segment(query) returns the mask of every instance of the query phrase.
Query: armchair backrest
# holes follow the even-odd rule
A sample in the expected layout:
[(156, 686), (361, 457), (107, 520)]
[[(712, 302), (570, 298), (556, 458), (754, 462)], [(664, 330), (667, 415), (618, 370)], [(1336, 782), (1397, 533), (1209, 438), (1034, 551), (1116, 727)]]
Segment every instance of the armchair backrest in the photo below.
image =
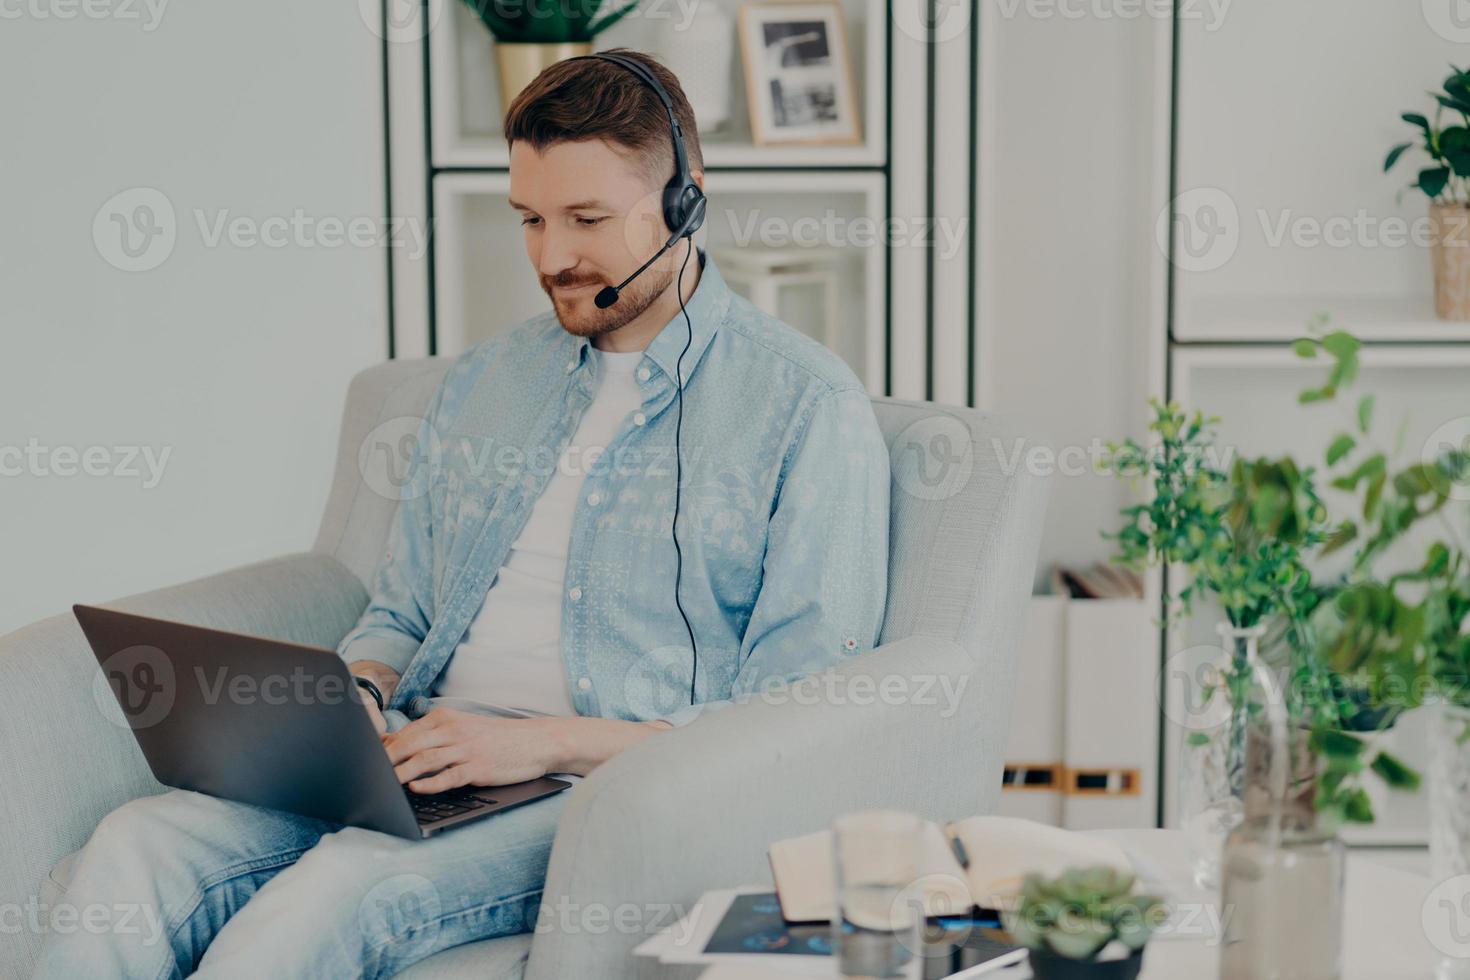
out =
[(1028, 452), (1037, 444), (1007, 420), (978, 410), (875, 397), (874, 410), (888, 444), (892, 469), (889, 591), (881, 640), (885, 644), (914, 635), (940, 636), (958, 643), (980, 664), (992, 650), (1008, 654), (1018, 644), (1023, 605), (1031, 592), (1047, 492), (1045, 475), (1027, 467)]
[[(976, 410), (886, 398), (874, 398), (875, 413), (889, 445), (893, 473), (889, 589), (881, 640), (885, 644), (917, 634), (939, 636), (959, 642), (979, 665), (1005, 671), (1018, 641), (1022, 604), (1030, 592), (1045, 503), (1045, 479), (1023, 466), (1030, 444), (1005, 421)], [(366, 584), (371, 581), (397, 504), (391, 496), (373, 491), (363, 476), (372, 454), (384, 453), (401, 465), (399, 439), (424, 412), (451, 361), (448, 357), (389, 361), (359, 373), (349, 387), (332, 487), (314, 548), (340, 560)], [(987, 663), (992, 652), (1000, 653), (999, 662)]]

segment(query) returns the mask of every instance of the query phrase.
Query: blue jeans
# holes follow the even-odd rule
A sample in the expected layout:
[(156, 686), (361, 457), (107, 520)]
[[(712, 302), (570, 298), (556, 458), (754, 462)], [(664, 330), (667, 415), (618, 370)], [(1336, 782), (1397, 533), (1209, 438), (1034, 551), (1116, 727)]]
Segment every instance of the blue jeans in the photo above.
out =
[(72, 923), (97, 923), (49, 932), (35, 976), (39, 980), (109, 977), (151, 980), (198, 975), (204, 977), (389, 977), (435, 952), (470, 941), (533, 931), (556, 827), (570, 789), (419, 842), (177, 790), (127, 803), (104, 818), (79, 856), (62, 905), (74, 907)]

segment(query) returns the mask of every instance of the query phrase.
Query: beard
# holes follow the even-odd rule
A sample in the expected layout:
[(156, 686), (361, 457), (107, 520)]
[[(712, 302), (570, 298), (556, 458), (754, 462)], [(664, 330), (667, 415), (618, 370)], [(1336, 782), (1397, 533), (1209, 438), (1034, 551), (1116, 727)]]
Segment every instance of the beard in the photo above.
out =
[[(605, 309), (599, 309), (593, 302), (599, 288), (609, 284), (595, 278), (589, 279), (570, 276), (540, 277), (542, 287), (552, 301), (555, 314), (565, 330), (575, 336), (593, 338), (619, 329), (645, 312), (674, 281), (674, 272), (651, 267), (620, 292), (617, 302)], [(585, 284), (593, 286), (571, 297), (559, 296), (555, 287), (579, 286)]]

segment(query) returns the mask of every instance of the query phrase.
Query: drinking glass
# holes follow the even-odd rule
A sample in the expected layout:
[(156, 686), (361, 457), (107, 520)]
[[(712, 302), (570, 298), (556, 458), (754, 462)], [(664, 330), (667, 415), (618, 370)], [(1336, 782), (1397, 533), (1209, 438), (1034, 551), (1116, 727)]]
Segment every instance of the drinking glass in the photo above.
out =
[(923, 959), (919, 933), (924, 920), (918, 885), (922, 819), (914, 813), (890, 810), (867, 810), (841, 816), (833, 822), (833, 837), (837, 914), (832, 923), (832, 942), (842, 976), (920, 980)]

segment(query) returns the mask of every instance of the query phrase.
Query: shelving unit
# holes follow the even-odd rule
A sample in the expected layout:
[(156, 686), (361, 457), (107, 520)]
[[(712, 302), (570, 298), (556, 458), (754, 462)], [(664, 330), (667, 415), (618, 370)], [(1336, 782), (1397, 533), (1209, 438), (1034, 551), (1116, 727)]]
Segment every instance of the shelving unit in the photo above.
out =
[[(1402, 179), (1383, 176), (1380, 165), (1387, 147), (1408, 136), (1398, 117), (1441, 79), (1456, 56), (1455, 45), (1434, 33), (1417, 6), (1384, 5), (1356, 10), (1349, 19), (1329, 0), (1294, 0), (1292, 4), (1234, 9), (1214, 30), (1197, 18), (1177, 17), (1169, 45), (1175, 81), (1172, 105), (1154, 124), (1171, 130), (1174, 149), (1168, 218), (1172, 301), (1167, 316), (1168, 398), (1221, 418), (1221, 443), (1248, 455), (1290, 453), (1303, 463), (1322, 465), (1321, 454), (1335, 432), (1350, 431), (1357, 393), (1377, 392), (1376, 441), (1390, 452), (1399, 433), (1409, 463), (1436, 428), (1470, 413), (1470, 324), (1440, 322), (1434, 315), (1428, 249), (1397, 241), (1427, 214), (1422, 194), (1397, 195)], [(1295, 395), (1323, 378), (1323, 362), (1298, 359), (1288, 346), (1320, 314), (1365, 342), (1362, 376), (1344, 402), (1299, 407)], [(1391, 795), (1377, 823), (1343, 834), (1355, 846), (1418, 847), (1427, 843), (1427, 808), (1423, 793)], [(1210, 613), (1203, 611), (1165, 638), (1161, 656), (1214, 640)], [(1416, 712), (1399, 722), (1395, 750), (1423, 772), (1427, 765), (1422, 723)], [(1172, 825), (1179, 746), (1178, 728), (1165, 725), (1164, 808), (1165, 825)], [(1323, 496), (1336, 514), (1350, 513), (1346, 496), (1327, 487)], [(1180, 711), (1179, 691), (1170, 690), (1164, 716)], [(1371, 73), (1348, 69), (1371, 62)]]
[[(958, 318), (950, 316), (966, 253), (932, 262), (919, 223), (936, 213), (935, 195), (963, 213), (969, 209), (968, 168), (934, 168), (930, 124), (931, 72), (970, 71), (949, 52), (940, 60), (915, 32), (902, 29), (931, 0), (899, 0), (912, 16), (899, 17), (885, 0), (840, 0), (862, 127), (862, 142), (852, 145), (761, 146), (751, 142), (740, 55), (733, 54), (729, 121), (717, 131), (701, 134), (711, 211), (695, 242), (705, 248), (746, 242), (771, 218), (785, 228), (821, 228), (815, 248), (837, 247), (852, 254), (839, 265), (842, 334), (833, 345), (873, 393), (910, 397), (967, 401), (971, 327), (962, 299)], [(500, 133), (501, 113), (492, 37), (467, 6), (455, 0), (424, 0), (387, 46), (392, 208), (430, 224), (434, 232), (427, 257), (394, 254), (394, 352), (399, 356), (454, 353), (550, 306), (527, 265), (520, 232), (505, 201), (509, 186), (508, 153)], [(597, 38), (595, 49), (625, 46), (657, 54), (670, 40), (668, 19), (634, 14)], [(736, 17), (739, 0), (711, 0)], [(942, 325), (934, 323), (938, 303), (947, 303)], [(863, 245), (857, 236), (871, 234), (877, 247)], [(945, 150), (957, 136), (951, 132), (940, 139)], [(893, 234), (892, 229), (918, 229), (913, 235)]]

